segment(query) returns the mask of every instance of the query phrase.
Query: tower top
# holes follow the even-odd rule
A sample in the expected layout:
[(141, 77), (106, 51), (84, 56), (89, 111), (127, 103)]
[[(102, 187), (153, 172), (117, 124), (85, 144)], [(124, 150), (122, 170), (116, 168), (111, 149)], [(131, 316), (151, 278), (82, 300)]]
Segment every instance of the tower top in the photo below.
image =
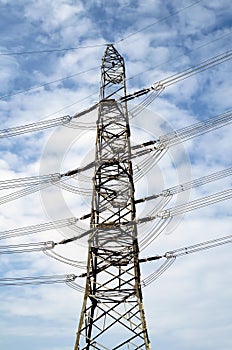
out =
[(126, 92), (125, 89), (125, 66), (123, 57), (118, 53), (113, 44), (107, 44), (105, 52), (102, 59), (101, 74), (101, 86), (100, 99), (105, 99), (110, 97), (113, 98), (117, 96), (115, 96), (120, 90), (124, 90), (120, 94), (124, 96)]

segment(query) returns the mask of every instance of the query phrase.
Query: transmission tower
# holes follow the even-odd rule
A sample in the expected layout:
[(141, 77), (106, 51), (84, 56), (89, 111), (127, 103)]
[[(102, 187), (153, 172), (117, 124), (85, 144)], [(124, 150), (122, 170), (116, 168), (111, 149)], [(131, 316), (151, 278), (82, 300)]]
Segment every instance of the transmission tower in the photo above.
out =
[(130, 131), (126, 100), (120, 104), (116, 102), (116, 94), (120, 92), (122, 96), (126, 97), (126, 84), (124, 60), (111, 43), (106, 48), (102, 61), (101, 74), (100, 98), (98, 112), (95, 163), (95, 170), (93, 180), (93, 188), (89, 243), (85, 295), (76, 339), (75, 350), (94, 349), (100, 350), (133, 349), (151, 349), (147, 332), (140, 281), (139, 250), (137, 236), (137, 228), (135, 220), (136, 212), (135, 208), (133, 176), (131, 158)]

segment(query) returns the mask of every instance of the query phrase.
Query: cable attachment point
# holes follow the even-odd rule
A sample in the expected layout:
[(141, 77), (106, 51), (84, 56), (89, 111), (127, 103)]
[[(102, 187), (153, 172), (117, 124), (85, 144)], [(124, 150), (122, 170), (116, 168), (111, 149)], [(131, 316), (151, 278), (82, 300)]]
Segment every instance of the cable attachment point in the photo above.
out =
[(65, 116), (64, 116), (61, 118), (62, 122), (62, 124), (66, 124), (71, 122), (72, 118), (71, 116), (67, 115)]
[(74, 274), (70, 274), (66, 275), (66, 281), (64, 282), (71, 282), (76, 280), (77, 276)]
[(162, 256), (168, 259), (173, 258), (175, 258), (175, 254), (174, 256), (173, 252), (169, 251), (171, 252), (167, 252)]
[(161, 211), (156, 215), (162, 219), (166, 219), (170, 217), (170, 210), (163, 210)]
[(163, 88), (165, 88), (163, 84), (159, 81), (160, 82), (157, 82), (153, 85), (151, 86), (151, 90), (157, 91), (161, 91), (165, 89)]

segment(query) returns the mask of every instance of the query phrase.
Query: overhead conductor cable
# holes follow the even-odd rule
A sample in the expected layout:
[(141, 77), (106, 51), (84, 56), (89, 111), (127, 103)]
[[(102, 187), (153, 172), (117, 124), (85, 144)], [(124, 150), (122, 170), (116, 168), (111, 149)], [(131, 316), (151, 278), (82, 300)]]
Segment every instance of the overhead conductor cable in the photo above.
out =
[(164, 258), (166, 258), (166, 261), (156, 270), (145, 278), (143, 279), (142, 284), (144, 287), (152, 283), (153, 282), (170, 267), (177, 257), (178, 257), (209, 249), (217, 247), (225, 244), (232, 243), (232, 235), (228, 235), (223, 237), (217, 238), (196, 244), (186, 247), (179, 248), (171, 251), (169, 251), (162, 255), (158, 255), (151, 257), (139, 259), (140, 263), (142, 263), (157, 260)]

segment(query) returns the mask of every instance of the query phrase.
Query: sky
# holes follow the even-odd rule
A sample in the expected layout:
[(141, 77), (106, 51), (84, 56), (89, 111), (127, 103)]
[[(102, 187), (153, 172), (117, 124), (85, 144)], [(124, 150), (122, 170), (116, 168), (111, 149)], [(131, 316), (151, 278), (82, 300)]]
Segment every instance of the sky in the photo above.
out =
[[(1, 130), (40, 121), (75, 114), (91, 106), (99, 100), (100, 67), (106, 44), (113, 44), (125, 60), (128, 94), (151, 85), (163, 79), (231, 49), (231, 0), (198, 1), (124, 0), (107, 1), (99, 0), (76, 1), (68, 0), (23, 0), (16, 1), (0, 0), (0, 110)], [(231, 245), (226, 245), (179, 258), (164, 274), (143, 290), (145, 311), (152, 348), (162, 350), (169, 348), (176, 350), (230, 350), (232, 346), (231, 333), (232, 329), (231, 310)], [(0, 286), (0, 349), (67, 350), (73, 348), (82, 304), (83, 294), (63, 284), (34, 286)], [(151, 104), (135, 115), (133, 111), (145, 98), (129, 102), (132, 144), (138, 144), (231, 110), (231, 64), (230, 60), (166, 88)], [(39, 175), (64, 172), (81, 166), (94, 159), (96, 109), (76, 120), (72, 128), (63, 126), (13, 137), (1, 139), (1, 181)], [(171, 187), (231, 167), (231, 125), (219, 129), (170, 148), (157, 164), (150, 156), (150, 170), (142, 167), (141, 160), (134, 160), (134, 174), (140, 170), (141, 177), (135, 182), (135, 194), (136, 198), (160, 192)], [(5, 203), (3, 197), (18, 189), (1, 190), (1, 232), (12, 229), (72, 217), (77, 217), (90, 212), (92, 182), (80, 177), (73, 184), (83, 189), (81, 193), (71, 193), (56, 185)], [(141, 249), (141, 256), (145, 257), (231, 234), (231, 199), (175, 217), (163, 232), (145, 249)], [(79, 273), (84, 271), (56, 261), (39, 251), (21, 254), (1, 254), (0, 278), (13, 277)], [(230, 188), (232, 179), (228, 177), (176, 196), (165, 208), (171, 207)], [(57, 229), (32, 235), (1, 240), (0, 246), (36, 242), (57, 241), (74, 234), (71, 229)], [(85, 261), (88, 242), (84, 240), (65, 246), (60, 252), (71, 259)], [(158, 203), (150, 202), (137, 207), (137, 218), (145, 217)], [(160, 262), (152, 262), (142, 265), (142, 279), (159, 267)], [(138, 228), (141, 240), (149, 229), (156, 230), (149, 223)], [(89, 224), (86, 219), (80, 228), (87, 229)], [(86, 175), (91, 178), (91, 169)]]

